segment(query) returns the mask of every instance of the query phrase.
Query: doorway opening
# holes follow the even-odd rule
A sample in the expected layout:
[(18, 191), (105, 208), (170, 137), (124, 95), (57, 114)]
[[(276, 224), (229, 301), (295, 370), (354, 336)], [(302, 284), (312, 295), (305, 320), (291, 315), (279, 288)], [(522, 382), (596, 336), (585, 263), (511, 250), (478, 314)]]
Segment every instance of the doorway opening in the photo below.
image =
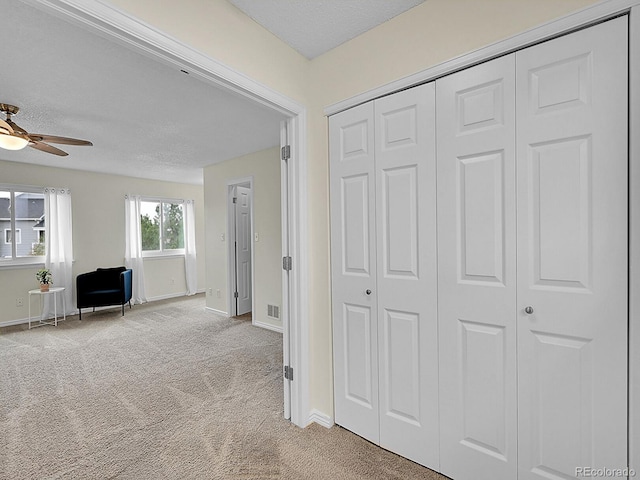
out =
[(281, 310), (283, 329), (283, 349), (288, 352), (287, 365), (296, 372), (295, 381), (284, 382), (290, 385), (290, 403), (285, 395), (285, 416), (298, 426), (305, 427), (311, 420), (309, 406), (309, 357), (308, 288), (307, 201), (306, 107), (208, 56), (155, 29), (150, 28), (125, 12), (98, 0), (86, 0), (80, 4), (66, 0), (32, 0), (37, 7), (127, 46), (163, 63), (188, 72), (193, 77), (210, 84), (214, 87), (228, 90), (281, 113), (286, 116), (281, 131), (287, 131), (288, 161), (282, 161), (282, 174), (288, 181), (282, 183), (282, 195), (289, 200), (287, 238), (282, 238), (283, 250), (292, 260), (290, 271), (283, 270), (282, 281), (288, 287)]

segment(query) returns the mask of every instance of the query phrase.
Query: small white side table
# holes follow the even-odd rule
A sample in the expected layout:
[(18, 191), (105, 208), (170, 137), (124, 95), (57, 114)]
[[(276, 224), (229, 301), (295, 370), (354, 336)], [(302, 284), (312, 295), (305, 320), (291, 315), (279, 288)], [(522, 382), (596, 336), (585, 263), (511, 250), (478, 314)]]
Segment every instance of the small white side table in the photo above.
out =
[(54, 308), (54, 321), (45, 321), (40, 318), (34, 327), (48, 325), (57, 326), (58, 322), (57, 309), (57, 298), (56, 294), (61, 294), (62, 302), (63, 316), (62, 320), (66, 320), (66, 308), (64, 292), (65, 288), (63, 287), (54, 287), (56, 288), (51, 288), (47, 291), (42, 291), (38, 289), (31, 290), (28, 292), (29, 296), (29, 329), (33, 328), (32, 327), (31, 304), (31, 295), (38, 295), (40, 298), (40, 310), (42, 311), (43, 300), (45, 296), (50, 294), (53, 296)]

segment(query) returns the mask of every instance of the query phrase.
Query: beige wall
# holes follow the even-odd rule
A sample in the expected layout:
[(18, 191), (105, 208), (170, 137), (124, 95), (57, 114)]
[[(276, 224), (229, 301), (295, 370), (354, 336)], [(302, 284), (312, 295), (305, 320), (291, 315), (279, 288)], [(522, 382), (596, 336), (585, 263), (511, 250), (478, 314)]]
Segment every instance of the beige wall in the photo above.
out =
[(109, 3), (145, 21), (161, 31), (191, 46), (217, 60), (299, 102), (304, 103), (306, 91), (304, 76), (309, 61), (251, 19), (226, 0), (110, 0)]
[(310, 407), (330, 415), (333, 409), (332, 390), (328, 193), (328, 156), (327, 121), (323, 114), (323, 107), (424, 69), (451, 58), (481, 47), (593, 3), (592, 0), (430, 0), (310, 62), (306, 60), (224, 0), (110, 0), (113, 4), (216, 59), (281, 93), (308, 106), (308, 199), (309, 269)]
[[(198, 254), (198, 286), (203, 289), (205, 276), (204, 259), (204, 217), (203, 190), (202, 186), (139, 179), (130, 177), (84, 172), (66, 169), (38, 166), (0, 160), (0, 183), (7, 184), (61, 187), (71, 188), (73, 219), (74, 264), (73, 268), (74, 278), (77, 274), (93, 270), (98, 267), (120, 266), (124, 264), (125, 241), (124, 198), (125, 193), (181, 199), (194, 199), (196, 218), (196, 247)], [(28, 318), (27, 291), (38, 286), (34, 276), (38, 267), (20, 268), (4, 268), (0, 269), (0, 323)], [(151, 299), (182, 294), (186, 293), (186, 285), (183, 258), (145, 259), (145, 278), (147, 298)], [(16, 307), (16, 298), (25, 298), (24, 307)]]
[[(259, 241), (253, 242), (254, 256), (254, 307), (253, 318), (255, 322), (280, 329), (282, 325), (281, 321), (267, 317), (267, 304), (282, 306), (281, 263), (281, 222), (280, 169), (279, 148), (272, 148), (224, 162), (205, 168), (204, 175), (206, 234), (206, 271), (207, 307), (228, 313), (228, 253), (227, 204), (228, 182), (235, 179), (253, 176), (253, 213), (254, 233), (258, 233)], [(221, 234), (225, 234), (225, 241), (221, 240)], [(220, 289), (220, 299), (216, 294)]]

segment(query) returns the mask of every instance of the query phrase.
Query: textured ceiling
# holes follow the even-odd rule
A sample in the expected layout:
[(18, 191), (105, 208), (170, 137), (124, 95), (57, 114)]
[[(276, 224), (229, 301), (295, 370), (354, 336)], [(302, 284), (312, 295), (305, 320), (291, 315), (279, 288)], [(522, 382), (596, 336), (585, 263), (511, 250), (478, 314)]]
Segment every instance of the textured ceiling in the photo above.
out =
[(252, 0), (228, 0), (261, 25), (309, 59), (316, 57), (394, 17), (426, 1), (424, 0)]
[(13, 120), (29, 132), (73, 137), (93, 141), (94, 147), (58, 145), (70, 155), (59, 157), (29, 148), (19, 151), (0, 150), (0, 159), (19, 162), (197, 184), (202, 183), (202, 167), (279, 144), (281, 115), (261, 105), (213, 86), (51, 15), (16, 0), (2, 0), (3, 43), (0, 102), (18, 105), (22, 111)]
[[(29, 148), (19, 151), (0, 150), (0, 159), (18, 162), (196, 184), (202, 184), (202, 167), (278, 145), (281, 115), (266, 107), (207, 83), (71, 23), (17, 0), (0, 0), (2, 8), (3, 42), (0, 102), (16, 105), (22, 110), (13, 120), (28, 132), (72, 137), (93, 141), (93, 147), (59, 145), (69, 156), (59, 157)], [(422, 2), (421, 0), (231, 0), (234, 4), (248, 11), (250, 16), (307, 56), (311, 58)]]

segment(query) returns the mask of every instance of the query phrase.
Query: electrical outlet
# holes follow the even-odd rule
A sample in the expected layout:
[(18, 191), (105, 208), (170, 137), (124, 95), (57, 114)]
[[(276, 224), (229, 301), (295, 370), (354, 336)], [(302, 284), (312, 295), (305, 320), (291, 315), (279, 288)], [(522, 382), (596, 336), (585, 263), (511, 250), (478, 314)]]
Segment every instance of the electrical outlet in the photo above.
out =
[(223, 243), (225, 240), (225, 234), (223, 233), (221, 233), (220, 238)]
[(218, 289), (217, 288), (216, 293), (217, 298), (221, 298), (221, 291), (222, 290)]
[(16, 299), (16, 307), (23, 307), (24, 305), (24, 299), (20, 297)]

